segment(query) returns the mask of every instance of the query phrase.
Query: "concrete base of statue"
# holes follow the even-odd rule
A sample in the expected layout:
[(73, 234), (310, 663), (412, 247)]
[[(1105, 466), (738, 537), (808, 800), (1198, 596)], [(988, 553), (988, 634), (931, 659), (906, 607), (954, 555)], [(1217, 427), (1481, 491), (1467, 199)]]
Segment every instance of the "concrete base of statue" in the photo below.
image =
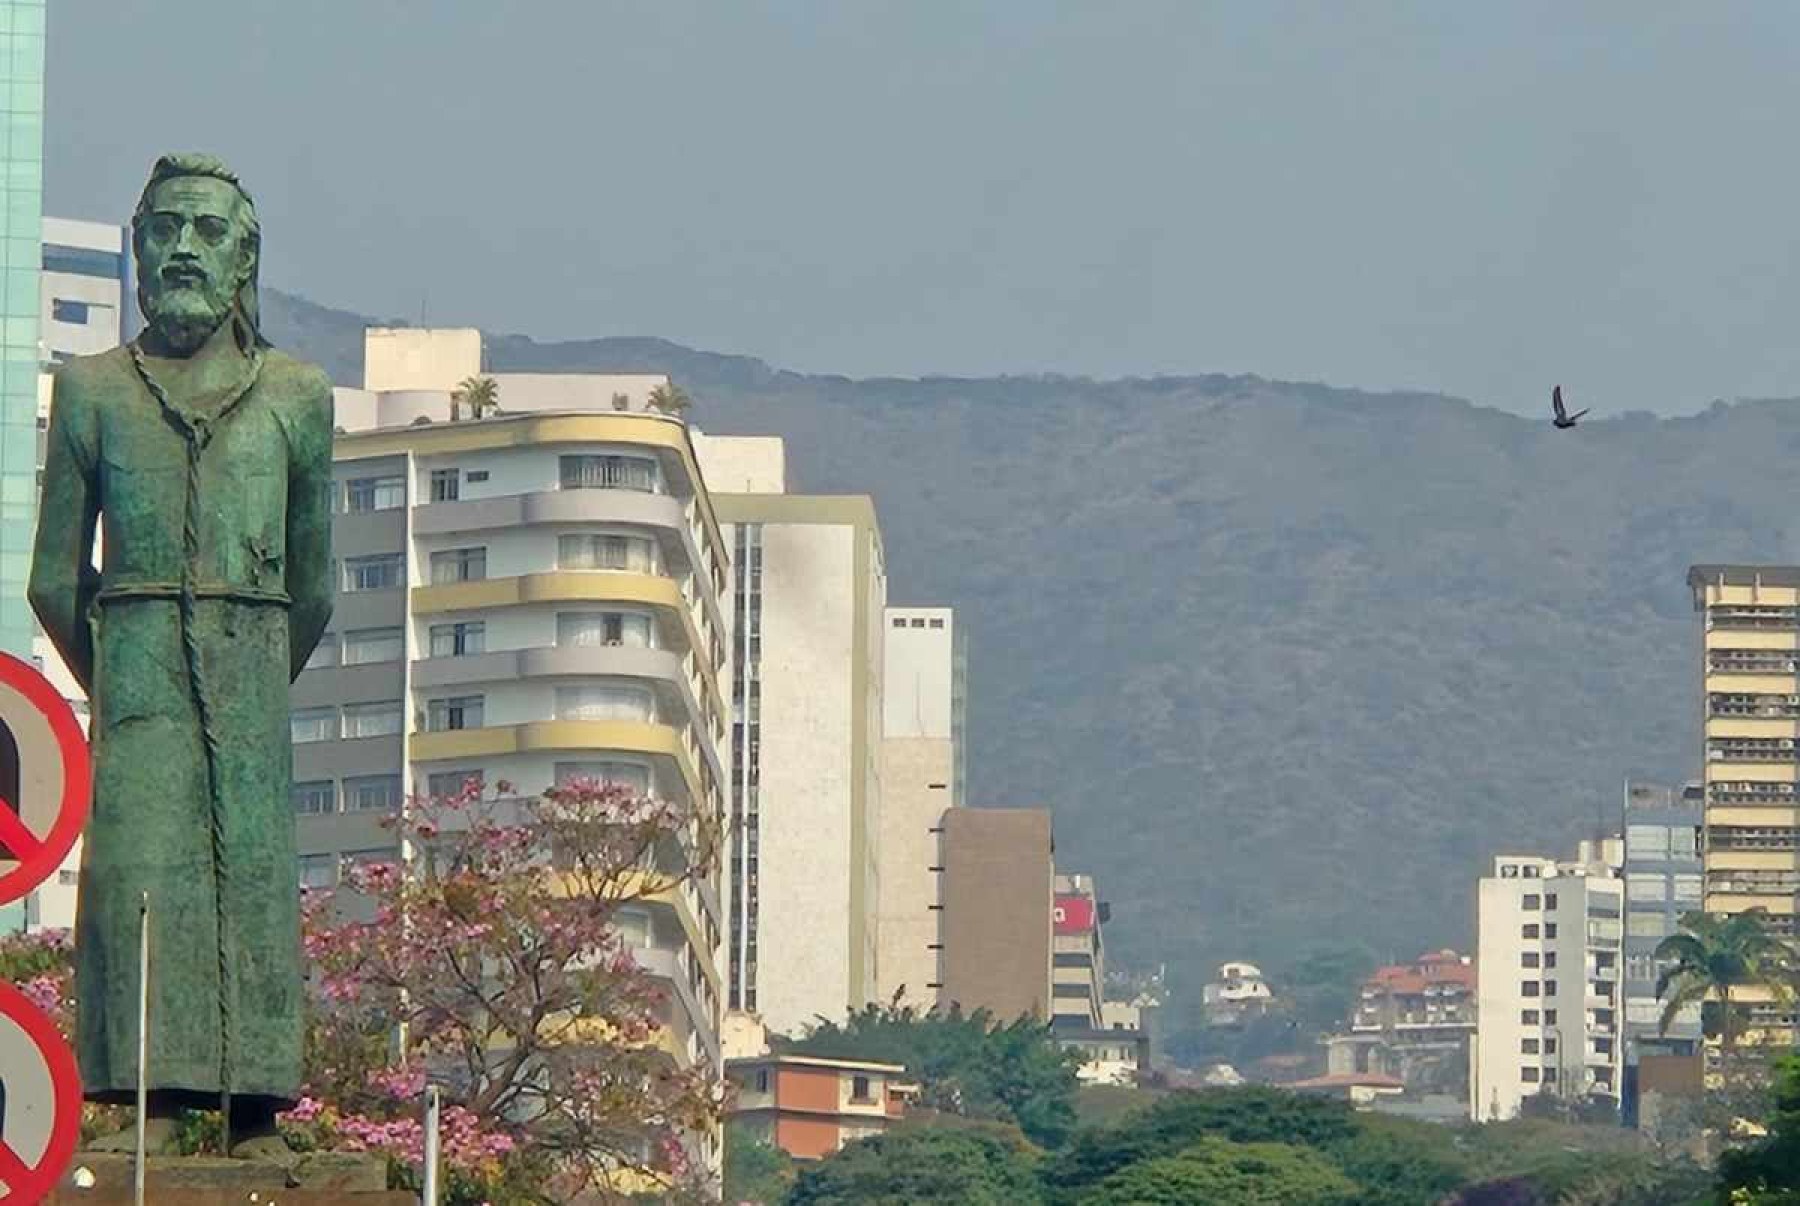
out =
[[(369, 1153), (317, 1153), (303, 1155), (292, 1169), (270, 1162), (209, 1157), (151, 1157), (146, 1178), (146, 1202), (186, 1206), (271, 1206), (319, 1206), (342, 1202), (372, 1206), (415, 1206), (416, 1193), (387, 1190), (386, 1159)], [(108, 1153), (78, 1153), (58, 1188), (48, 1200), (51, 1206), (123, 1206), (132, 1202), (133, 1164), (131, 1156)], [(79, 1170), (92, 1174), (92, 1186), (80, 1187), (89, 1180)]]

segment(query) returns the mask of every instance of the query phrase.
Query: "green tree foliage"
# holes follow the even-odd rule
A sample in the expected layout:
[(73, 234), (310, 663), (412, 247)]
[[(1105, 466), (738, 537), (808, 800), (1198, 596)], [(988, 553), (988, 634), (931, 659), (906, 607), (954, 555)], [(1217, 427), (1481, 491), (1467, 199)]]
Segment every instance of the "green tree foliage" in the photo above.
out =
[(723, 1201), (730, 1203), (755, 1203), (759, 1206), (775, 1206), (783, 1200), (795, 1177), (794, 1161), (778, 1147), (751, 1134), (738, 1124), (733, 1123), (726, 1126), (723, 1171)]
[(1239, 1143), (1208, 1136), (1178, 1154), (1136, 1163), (1106, 1178), (1099, 1186), (1079, 1196), (1080, 1206), (1188, 1206), (1195, 1203), (1230, 1203), (1245, 1206), (1350, 1206), (1361, 1201), (1358, 1186), (1323, 1156), (1303, 1148), (1279, 1143)]
[(1800, 1206), (1800, 1054), (1790, 1054), (1782, 1058), (1775, 1069), (1774, 1108), (1767, 1138), (1752, 1146), (1726, 1151), (1719, 1160), (1720, 1187), (1733, 1196), (1728, 1199), (1734, 1203), (1742, 1201), (1751, 1206)]
[(982, 1129), (921, 1127), (896, 1131), (851, 1143), (834, 1155), (801, 1171), (787, 1199), (788, 1206), (855, 1203), (876, 1206), (937, 1206), (940, 1202), (973, 1206), (1023, 1206), (1040, 1200), (1036, 1172), (1037, 1156), (1016, 1130), (1010, 1136), (997, 1128)]
[(692, 404), (692, 399), (679, 385), (669, 382), (655, 387), (649, 396), (648, 401), (649, 406), (666, 414), (679, 417), (684, 416)]
[(1051, 1039), (1048, 1026), (1028, 1018), (1000, 1025), (983, 1009), (965, 1015), (958, 1009), (921, 1013), (909, 1007), (869, 1005), (840, 1024), (822, 1019), (804, 1038), (777, 1043), (786, 1052), (826, 1057), (863, 1059), (904, 1065), (921, 1086), (921, 1106), (969, 1117), (995, 1119), (1016, 1124), (1034, 1143), (1058, 1146), (1074, 1128), (1078, 1057), (1061, 1049)]
[(1702, 1002), (1717, 1002), (1719, 1007), (1706, 1019), (1720, 1040), (1724, 1059), (1729, 1063), (1739, 1034), (1732, 998), (1734, 989), (1754, 986), (1774, 989), (1782, 995), (1788, 994), (1796, 963), (1795, 949), (1767, 927), (1766, 911), (1760, 908), (1727, 916), (1692, 912), (1682, 917), (1681, 931), (1661, 941), (1654, 954), (1667, 963), (1656, 984), (1656, 995), (1666, 1002), (1661, 1025), (1666, 1030), (1683, 1007)]
[(1359, 986), (1375, 969), (1377, 962), (1367, 949), (1353, 945), (1311, 948), (1276, 978), (1285, 995), (1292, 1001), (1295, 1020), (1301, 1028), (1316, 1033), (1330, 1032), (1343, 1027), (1357, 999)]
[(451, 417), (453, 421), (460, 418), (460, 411), (465, 405), (468, 409), (470, 418), (479, 419), (489, 412), (498, 409), (498, 384), (494, 378), (486, 376), (473, 376), (463, 380), (451, 394)]

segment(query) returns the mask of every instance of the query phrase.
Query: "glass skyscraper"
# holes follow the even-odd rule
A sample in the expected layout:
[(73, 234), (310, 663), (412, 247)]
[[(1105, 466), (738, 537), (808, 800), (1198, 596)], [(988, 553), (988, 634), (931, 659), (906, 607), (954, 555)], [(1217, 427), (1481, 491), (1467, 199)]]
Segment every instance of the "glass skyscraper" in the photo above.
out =
[(38, 379), (42, 355), (39, 344), (45, 37), (45, 0), (0, 0), (0, 71), (4, 71), (4, 174), (0, 178), (0, 373), (0, 651), (30, 657), (35, 624), (25, 595), (35, 525)]

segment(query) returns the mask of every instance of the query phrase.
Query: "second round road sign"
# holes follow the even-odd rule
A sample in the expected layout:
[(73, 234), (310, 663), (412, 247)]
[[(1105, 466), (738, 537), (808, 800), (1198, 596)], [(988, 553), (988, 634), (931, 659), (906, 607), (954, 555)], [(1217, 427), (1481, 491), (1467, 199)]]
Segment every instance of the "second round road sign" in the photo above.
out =
[(54, 1025), (20, 990), (0, 981), (0, 1115), (0, 1204), (42, 1202), (70, 1164), (79, 1140), (82, 1098), (75, 1056)]
[(0, 905), (21, 899), (56, 871), (80, 835), (87, 814), (91, 789), (91, 768), (87, 739), (73, 710), (44, 675), (29, 663), (12, 656), (0, 655)]

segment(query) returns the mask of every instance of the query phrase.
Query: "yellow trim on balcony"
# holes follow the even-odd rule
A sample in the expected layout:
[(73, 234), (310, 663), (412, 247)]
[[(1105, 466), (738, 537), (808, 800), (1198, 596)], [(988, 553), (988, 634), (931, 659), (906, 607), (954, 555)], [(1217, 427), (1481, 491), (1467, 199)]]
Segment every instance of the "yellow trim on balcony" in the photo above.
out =
[(700, 635), (689, 605), (675, 580), (663, 576), (625, 571), (563, 570), (414, 587), (410, 595), (414, 616), (492, 608), (564, 602), (635, 604), (665, 609), (678, 615), (704, 688), (713, 706), (724, 712), (713, 667), (711, 647)]
[(1793, 851), (1721, 848), (1707, 850), (1705, 861), (1707, 871), (1793, 870), (1800, 865), (1800, 856)]
[(334, 438), (334, 459), (346, 461), (407, 454), (429, 455), (547, 445), (606, 443), (645, 446), (677, 454), (692, 484), (715, 559), (722, 567), (729, 564), (726, 547), (685, 424), (642, 414), (527, 414), (472, 421), (342, 433)]
[(1792, 807), (1760, 807), (1737, 805), (1708, 807), (1705, 814), (1706, 825), (1751, 826), (1777, 828), (1800, 826), (1800, 810)]
[(712, 806), (701, 789), (699, 776), (674, 727), (637, 721), (598, 721), (552, 720), (444, 731), (415, 732), (410, 739), (412, 761), (457, 761), (536, 752), (575, 751), (624, 751), (672, 758), (676, 764), (696, 808)]
[(711, 987), (716, 1001), (722, 999), (722, 983), (709, 947), (697, 919), (680, 889), (680, 884), (651, 872), (634, 871), (620, 879), (620, 891), (625, 896), (668, 906), (675, 914), (690, 948), (695, 954), (703, 974)]
[(1796, 683), (1800, 681), (1795, 675), (1786, 673), (1751, 673), (1733, 672), (1710, 673), (1706, 676), (1705, 687), (1708, 692), (1761, 694), (1797, 694)]
[(1800, 768), (1795, 762), (1737, 762), (1715, 761), (1709, 763), (1708, 782), (1744, 782), (1793, 783), (1797, 781), (1797, 772)]
[[(1709, 738), (1739, 737), (1754, 738), (1790, 738), (1800, 735), (1800, 718), (1727, 716), (1708, 716), (1705, 723), (1705, 735)], [(1709, 778), (1730, 778), (1718, 768), (1730, 765), (1723, 763), (1708, 763)]]
[(1758, 895), (1709, 891), (1706, 896), (1705, 911), (1709, 913), (1734, 914), (1762, 907), (1771, 915), (1787, 916), (1794, 914), (1794, 897), (1790, 894), (1770, 894)]
[(1734, 630), (1721, 628), (1707, 630), (1705, 634), (1705, 648), (1709, 650), (1716, 649), (1759, 649), (1792, 650), (1800, 647), (1800, 634), (1792, 630)]

